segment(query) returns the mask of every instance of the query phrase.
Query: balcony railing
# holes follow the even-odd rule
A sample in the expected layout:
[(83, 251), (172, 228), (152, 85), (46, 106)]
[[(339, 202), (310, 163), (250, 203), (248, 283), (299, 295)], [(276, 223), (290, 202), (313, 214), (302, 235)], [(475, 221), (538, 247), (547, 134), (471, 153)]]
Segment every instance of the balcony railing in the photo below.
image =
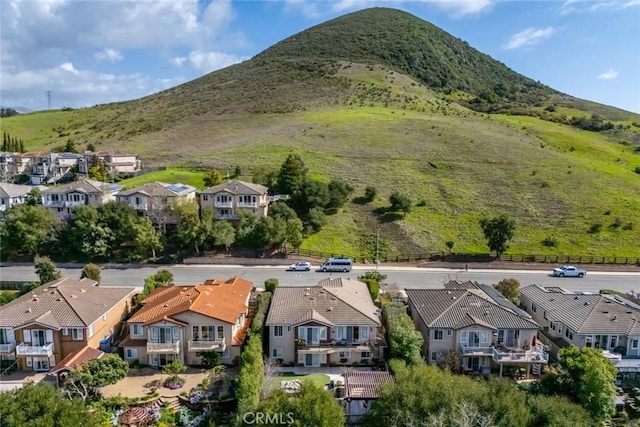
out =
[(222, 339), (218, 340), (205, 341), (199, 340), (188, 340), (188, 351), (224, 351), (226, 347), (225, 341)]
[(493, 359), (498, 363), (542, 363), (547, 364), (549, 356), (542, 346), (537, 346), (530, 350), (510, 351), (503, 351), (493, 348)]
[(139, 210), (144, 211), (148, 210), (148, 205), (146, 204), (140, 204), (132, 203), (130, 206), (135, 210)]
[(232, 207), (232, 203), (231, 201), (227, 202), (224, 202), (214, 201), (214, 206), (218, 208), (230, 208)]
[(147, 353), (175, 354), (179, 354), (180, 345), (180, 341), (169, 343), (157, 343), (147, 342)]
[(66, 207), (74, 207), (86, 205), (84, 201), (66, 201), (65, 204)]
[(12, 353), (13, 351), (16, 347), (16, 343), (14, 342), (8, 342), (10, 343), (6, 343), (0, 344), (0, 353)]
[(48, 344), (39, 346), (37, 345), (30, 345), (22, 343), (16, 347), (16, 354), (19, 356), (45, 356), (50, 357), (53, 353), (53, 343)]
[(463, 345), (462, 348), (462, 353), (466, 355), (492, 355), (493, 353), (493, 347), (485, 346), (486, 347), (476, 346), (471, 346)]
[(237, 205), (238, 208), (257, 208), (258, 206), (259, 205), (255, 202), (238, 202)]
[(48, 207), (58, 208), (59, 207), (64, 207), (65, 203), (64, 201), (44, 201), (43, 204), (43, 206)]

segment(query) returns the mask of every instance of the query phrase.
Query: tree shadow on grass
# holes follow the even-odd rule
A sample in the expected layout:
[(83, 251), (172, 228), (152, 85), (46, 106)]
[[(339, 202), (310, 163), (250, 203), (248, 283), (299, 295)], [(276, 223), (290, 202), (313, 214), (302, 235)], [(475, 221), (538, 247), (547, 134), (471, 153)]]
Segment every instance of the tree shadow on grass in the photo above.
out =
[(357, 196), (359, 197), (355, 197), (352, 199), (352, 203), (360, 205), (365, 205), (371, 202), (372, 201), (368, 198), (363, 196)]
[(385, 223), (397, 221), (404, 219), (404, 214), (401, 212), (394, 211), (387, 207), (381, 207), (373, 210), (372, 212), (377, 215), (380, 222)]

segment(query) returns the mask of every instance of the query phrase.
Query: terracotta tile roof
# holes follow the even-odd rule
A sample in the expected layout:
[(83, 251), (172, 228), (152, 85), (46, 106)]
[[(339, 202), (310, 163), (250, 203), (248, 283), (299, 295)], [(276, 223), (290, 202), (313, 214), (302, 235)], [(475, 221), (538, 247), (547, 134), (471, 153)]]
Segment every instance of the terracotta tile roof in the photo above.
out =
[(305, 321), (316, 320), (329, 325), (350, 325), (355, 324), (380, 326), (378, 309), (373, 303), (365, 284), (359, 281), (346, 278), (326, 279), (319, 282), (318, 286), (306, 288), (298, 286), (292, 287), (280, 287), (276, 288), (265, 324), (269, 326), (276, 325), (295, 325)]
[(238, 329), (232, 339), (232, 344), (233, 346), (242, 345), (244, 342), (250, 326), (252, 318), (245, 318), (244, 322), (240, 329)]
[(130, 298), (136, 288), (99, 287), (95, 281), (87, 279), (62, 278), (56, 281), (50, 282), (0, 307), (0, 327), (11, 327), (16, 328), (33, 323), (37, 323), (57, 329), (61, 328), (86, 327), (98, 319), (115, 305), (126, 298)]
[(414, 308), (427, 327), (434, 328), (448, 328), (459, 329), (475, 324), (483, 325), (492, 329), (540, 329), (539, 325), (528, 316), (523, 316), (512, 310), (497, 303), (480, 289), (406, 289), (410, 305)]
[(164, 320), (181, 324), (183, 323), (172, 317), (182, 312), (190, 311), (233, 324), (235, 323), (239, 315), (246, 312), (248, 297), (253, 287), (252, 282), (236, 277), (228, 280), (214, 279), (205, 281), (203, 285), (189, 286), (170, 286), (158, 288), (144, 300), (142, 308), (128, 320), (128, 323), (138, 323), (149, 324)]
[(393, 377), (388, 371), (349, 371), (345, 373), (345, 398), (358, 400), (359, 399), (377, 399), (379, 396), (379, 386), (384, 383), (393, 381)]
[(70, 370), (76, 366), (80, 365), (94, 359), (98, 359), (102, 357), (105, 353), (100, 350), (92, 348), (88, 346), (81, 347), (82, 348), (71, 353), (55, 365), (55, 367), (48, 374), (55, 374), (63, 370)]

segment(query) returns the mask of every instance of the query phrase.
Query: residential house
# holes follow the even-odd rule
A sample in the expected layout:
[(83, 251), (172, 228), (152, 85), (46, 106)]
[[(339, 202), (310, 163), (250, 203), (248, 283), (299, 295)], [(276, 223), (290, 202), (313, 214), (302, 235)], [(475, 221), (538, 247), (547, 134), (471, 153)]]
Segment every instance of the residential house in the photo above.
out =
[(125, 360), (160, 367), (174, 360), (178, 360), (189, 365), (203, 365), (202, 352), (215, 351), (220, 353), (222, 363), (229, 364), (238, 355), (247, 333), (250, 321), (248, 313), (249, 300), (253, 283), (238, 277), (227, 280), (208, 280), (201, 285), (191, 286), (170, 286), (157, 288), (149, 296), (144, 299), (142, 308), (127, 321), (129, 335), (119, 346), (123, 348)]
[[(0, 214), (12, 207), (12, 206), (25, 203), (31, 191), (37, 187), (31, 186), (6, 183), (0, 183)], [(45, 189), (46, 187), (39, 186), (38, 189)]]
[(86, 278), (82, 279), (63, 278), (43, 285), (20, 297), (0, 307), (0, 360), (17, 360), (19, 369), (27, 371), (48, 371), (71, 354), (87, 352), (86, 348), (98, 349), (102, 343), (109, 343), (123, 320), (130, 313), (131, 301), (135, 288), (113, 287), (99, 287), (95, 281)]
[(378, 399), (380, 386), (393, 381), (393, 376), (388, 371), (348, 371), (344, 373), (345, 383), (344, 381), (345, 392), (343, 402), (346, 417), (347, 425), (358, 424), (361, 418), (371, 407), (372, 403)]
[(121, 191), (116, 197), (117, 201), (126, 203), (133, 208), (142, 216), (148, 217), (155, 225), (173, 224), (177, 223), (177, 217), (173, 215), (170, 208), (173, 201), (195, 201), (196, 193), (196, 188), (189, 185), (179, 184), (170, 184), (159, 182), (153, 182), (125, 191)]
[(10, 182), (18, 175), (28, 173), (33, 160), (33, 156), (40, 153), (23, 153), (1, 152), (0, 155), (0, 176), (4, 182)]
[(66, 153), (47, 153), (36, 155), (31, 166), (30, 181), (34, 185), (55, 183), (66, 177), (71, 178), (73, 174), (72, 170), (77, 164), (81, 156), (77, 154), (65, 152)]
[(77, 181), (48, 188), (41, 192), (43, 206), (52, 210), (59, 218), (67, 218), (71, 216), (74, 208), (79, 206), (88, 205), (97, 207), (114, 200), (116, 195), (123, 187), (116, 184), (101, 182), (85, 178), (82, 178)]
[(262, 185), (240, 181), (232, 181), (211, 187), (199, 193), (200, 201), (200, 205), (202, 209), (208, 208), (213, 210), (215, 219), (222, 219), (231, 220), (238, 219), (240, 212), (245, 212), (254, 214), (262, 218), (267, 216), (270, 199), (268, 193), (268, 188)]
[(595, 294), (584, 292), (573, 292), (557, 287), (545, 287), (538, 285), (531, 285), (521, 288), (521, 306), (543, 327), (539, 335), (540, 339), (549, 346), (552, 354), (556, 354), (562, 348), (573, 344), (579, 348), (588, 347), (602, 349), (604, 355), (620, 366), (627, 366), (627, 374), (639, 372), (640, 365), (640, 360), (636, 360), (634, 364), (627, 361), (620, 363), (621, 359), (640, 359), (640, 306), (618, 296)]
[(88, 152), (83, 154), (79, 160), (78, 165), (78, 173), (84, 175), (88, 175), (90, 168), (94, 166), (94, 163), (99, 162), (103, 163), (110, 176), (130, 176), (141, 170), (141, 162), (135, 154), (115, 152)]
[(351, 364), (356, 362), (369, 361), (373, 358), (382, 358), (385, 345), (380, 328), (380, 311), (372, 301), (366, 285), (359, 281), (346, 278), (329, 279), (319, 281), (318, 286), (304, 287), (279, 287), (275, 290), (265, 324), (268, 328), (269, 350), (269, 357), (280, 360), (286, 363), (292, 362), (305, 366), (317, 367), (334, 363)]
[(540, 327), (529, 315), (511, 303), (492, 287), (471, 282), (450, 281), (443, 289), (406, 289), (410, 314), (417, 328), (424, 335), (423, 356), (431, 363), (443, 363), (457, 359), (452, 355), (457, 354), (461, 356), (461, 367), (463, 371), (480, 373), (487, 375), (495, 368), (502, 375), (504, 366), (533, 368), (534, 373), (539, 372), (542, 364), (548, 363), (548, 355), (536, 340), (536, 335)]

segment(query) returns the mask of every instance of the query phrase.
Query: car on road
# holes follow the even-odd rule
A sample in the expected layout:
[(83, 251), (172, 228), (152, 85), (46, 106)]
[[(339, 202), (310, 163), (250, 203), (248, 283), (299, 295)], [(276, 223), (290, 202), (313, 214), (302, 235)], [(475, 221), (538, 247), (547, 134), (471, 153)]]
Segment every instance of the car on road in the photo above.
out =
[(298, 262), (289, 266), (288, 271), (310, 271), (312, 267), (311, 263), (307, 262)]
[(580, 277), (580, 278), (585, 276), (587, 272), (585, 269), (581, 269), (573, 266), (561, 266), (563, 267), (554, 268), (553, 272), (553, 276), (560, 277)]

